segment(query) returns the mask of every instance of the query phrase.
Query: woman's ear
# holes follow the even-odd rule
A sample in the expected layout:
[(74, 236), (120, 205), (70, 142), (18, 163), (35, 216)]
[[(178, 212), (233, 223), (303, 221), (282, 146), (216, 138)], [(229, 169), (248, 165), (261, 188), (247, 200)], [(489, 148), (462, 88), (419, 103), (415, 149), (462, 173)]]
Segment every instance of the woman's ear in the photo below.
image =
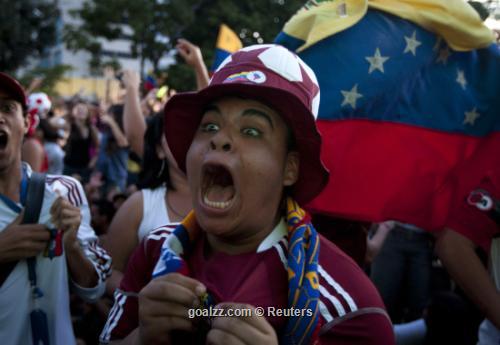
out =
[(298, 179), (300, 162), (299, 153), (296, 151), (289, 151), (287, 155), (285, 166), (284, 176), (283, 183), (284, 186), (290, 186), (294, 184)]

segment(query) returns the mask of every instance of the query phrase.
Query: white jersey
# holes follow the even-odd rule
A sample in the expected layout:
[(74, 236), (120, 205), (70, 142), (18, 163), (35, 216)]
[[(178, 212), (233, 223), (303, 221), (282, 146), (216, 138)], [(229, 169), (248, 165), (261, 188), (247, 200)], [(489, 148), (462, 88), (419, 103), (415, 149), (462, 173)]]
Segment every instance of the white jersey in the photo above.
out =
[[(81, 209), (82, 219), (78, 234), (78, 240), (85, 254), (94, 266), (99, 278), (98, 284), (92, 288), (83, 288), (72, 282), (68, 275), (65, 254), (51, 259), (40, 254), (36, 258), (37, 285), (41, 288), (44, 295), (38, 299), (38, 305), (47, 315), (50, 341), (50, 345), (70, 345), (75, 344), (75, 338), (73, 333), (69, 305), (69, 285), (71, 284), (73, 291), (86, 300), (90, 301), (98, 299), (103, 293), (105, 288), (105, 278), (110, 275), (111, 260), (104, 250), (97, 245), (97, 238), (90, 224), (90, 210), (81, 184), (73, 178), (65, 176), (47, 175), (43, 202), (38, 223), (53, 228), (50, 218), (50, 210), (51, 206), (58, 196), (55, 191)], [(17, 345), (32, 344), (30, 318), (30, 313), (33, 308), (33, 304), (26, 260), (20, 260), (0, 288), (0, 345)], [(4, 230), (18, 215), (13, 209), (0, 199), (0, 232)], [(24, 164), (28, 176), (31, 176), (31, 170), (28, 165)]]
[(143, 205), (143, 215), (138, 230), (138, 238), (139, 242), (148, 235), (150, 231), (166, 224), (179, 224), (175, 222), (171, 223), (169, 217), (165, 200), (165, 195), (167, 191), (167, 187), (164, 185), (154, 189), (142, 189)]

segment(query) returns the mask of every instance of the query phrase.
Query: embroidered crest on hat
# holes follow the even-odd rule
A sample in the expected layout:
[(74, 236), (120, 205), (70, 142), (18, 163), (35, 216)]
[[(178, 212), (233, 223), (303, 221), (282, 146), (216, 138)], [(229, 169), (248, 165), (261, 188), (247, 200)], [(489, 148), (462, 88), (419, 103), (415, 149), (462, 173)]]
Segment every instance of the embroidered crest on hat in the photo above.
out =
[(242, 81), (248, 81), (259, 84), (263, 83), (266, 81), (266, 77), (264, 73), (262, 71), (254, 70), (256, 71), (243, 72), (237, 73), (229, 76), (225, 79), (224, 83)]
[[(300, 86), (308, 93), (310, 97), (308, 107), (316, 119), (319, 110), (320, 96), (318, 81), (312, 69), (308, 66), (296, 55), (282, 46), (271, 44), (249, 46), (241, 49), (237, 52), (229, 56), (221, 63), (210, 82), (211, 85), (219, 83), (231, 83), (246, 82), (250, 81), (258, 84), (267, 85), (270, 77), (267, 73), (264, 80), (259, 78), (251, 80), (246, 77), (260, 77), (254, 72), (274, 72), (280, 77)], [(223, 80), (216, 78), (217, 74), (224, 74), (224, 69), (235, 69), (240, 65), (251, 61), (252, 65), (258, 68), (261, 64), (262, 69), (251, 71), (240, 71), (237, 73), (232, 73), (228, 76), (226, 75)]]

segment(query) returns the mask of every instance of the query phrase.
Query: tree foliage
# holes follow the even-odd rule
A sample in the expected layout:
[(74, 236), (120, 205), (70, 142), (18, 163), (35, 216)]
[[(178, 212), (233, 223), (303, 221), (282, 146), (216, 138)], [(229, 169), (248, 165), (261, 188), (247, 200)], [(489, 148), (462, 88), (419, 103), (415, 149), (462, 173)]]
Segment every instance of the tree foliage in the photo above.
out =
[(56, 40), (56, 23), (58, 16), (58, 11), (53, 1), (29, 0), (12, 1), (6, 0), (0, 0), (0, 70), (12, 73), (18, 68), (26, 64), (29, 58), (34, 57), (41, 57), (47, 48), (53, 45)]
[[(226, 0), (201, 0), (194, 9), (192, 21), (184, 23), (184, 26), (180, 32), (181, 35), (199, 46), (202, 50), (206, 64), (212, 66), (215, 44), (220, 23), (224, 23), (233, 29), (241, 38), (244, 46), (263, 42), (268, 43), (272, 42), (285, 23), (303, 4), (304, 0), (258, 0), (248, 1)], [(169, 83), (181, 90), (194, 89), (194, 77), (186, 66), (180, 63), (169, 67)]]
[(34, 79), (39, 78), (42, 80), (40, 87), (35, 90), (37, 92), (44, 92), (50, 96), (59, 96), (55, 90), (57, 83), (64, 80), (64, 74), (72, 70), (72, 66), (62, 64), (51, 67), (36, 67), (24, 73), (19, 79), (22, 85), (29, 86)]
[[(174, 49), (177, 38), (184, 37), (201, 47), (207, 65), (211, 66), (219, 24), (225, 23), (241, 36), (244, 45), (254, 44), (260, 41), (270, 43), (282, 28), (284, 24), (303, 4), (303, 0), (254, 0), (250, 1), (230, 0), (109, 0), (105, 1), (87, 0), (82, 9), (73, 14), (82, 21), (82, 26), (67, 27), (65, 37), (68, 47), (75, 50), (82, 49), (92, 52), (94, 67), (98, 67), (102, 62), (101, 53), (103, 49), (102, 38), (109, 39), (126, 38), (130, 40), (133, 56), (151, 62), (158, 73), (158, 61)], [(186, 65), (180, 63), (168, 67), (168, 83), (180, 90), (193, 89), (195, 84), (193, 73)], [(122, 24), (127, 24), (129, 30)]]
[(105, 60), (102, 56), (102, 52), (106, 48), (103, 39), (107, 40), (124, 39), (130, 42), (132, 56), (140, 58), (142, 63), (148, 59), (156, 69), (160, 59), (172, 48), (172, 42), (167, 39), (176, 33), (178, 26), (188, 17), (192, 16), (187, 7), (188, 1), (178, 1), (182, 8), (178, 10), (172, 7), (177, 3), (154, 0), (109, 0), (105, 1), (87, 0), (80, 10), (73, 11), (72, 15), (82, 23), (65, 26), (64, 38), (68, 48), (75, 51), (82, 49), (90, 52), (92, 56), (91, 66), (95, 71), (102, 66)]

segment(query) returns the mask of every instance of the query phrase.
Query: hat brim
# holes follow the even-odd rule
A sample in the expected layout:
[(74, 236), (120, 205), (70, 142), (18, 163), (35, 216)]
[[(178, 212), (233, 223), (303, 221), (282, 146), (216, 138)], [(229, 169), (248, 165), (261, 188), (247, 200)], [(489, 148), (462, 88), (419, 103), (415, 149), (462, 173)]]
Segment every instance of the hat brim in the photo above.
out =
[(0, 72), (0, 88), (5, 90), (15, 100), (19, 102), (24, 110), (28, 109), (27, 108), (27, 100), (25, 92), (21, 85), (13, 78), (8, 75), (4, 73)]
[(165, 116), (165, 133), (168, 144), (179, 167), (186, 173), (186, 155), (199, 125), (204, 109), (210, 102), (223, 97), (237, 97), (254, 99), (263, 103), (272, 108), (280, 114), (294, 134), (297, 150), (300, 156), (299, 178), (292, 188), (292, 194), (296, 201), (303, 205), (309, 202), (321, 192), (328, 182), (329, 173), (321, 161), (320, 157), (321, 145), (321, 136), (317, 130), (313, 116), (307, 108), (294, 96), (282, 89), (244, 83), (237, 84), (221, 84), (210, 86), (198, 92), (192, 92), (177, 94), (170, 99), (165, 106), (164, 112)]

